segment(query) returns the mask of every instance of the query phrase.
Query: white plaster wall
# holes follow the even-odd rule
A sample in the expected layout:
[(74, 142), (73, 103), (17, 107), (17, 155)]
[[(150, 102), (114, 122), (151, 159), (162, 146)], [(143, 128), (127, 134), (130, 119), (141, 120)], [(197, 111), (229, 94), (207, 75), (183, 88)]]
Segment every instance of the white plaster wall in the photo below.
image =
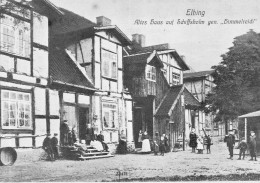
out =
[(48, 47), (48, 18), (44, 16), (40, 16), (39, 14), (34, 12), (33, 23), (33, 40), (34, 42)]
[(45, 89), (36, 87), (34, 90), (35, 102), (35, 115), (46, 115), (46, 91)]
[(44, 50), (40, 49), (34, 47), (33, 50), (33, 59), (34, 57), (33, 63), (34, 61), (33, 68), (33, 75), (37, 77), (49, 78), (48, 77), (48, 60), (49, 62), (48, 57), (48, 52)]
[(60, 105), (58, 91), (53, 90), (49, 90), (49, 99), (50, 107), (49, 105), (50, 109), (50, 115), (55, 115), (59, 116), (60, 115), (59, 111), (60, 109)]
[[(35, 122), (35, 135), (45, 135), (47, 132), (46, 123), (46, 119), (37, 119), (36, 117)], [(40, 137), (36, 137), (35, 140), (35, 146), (38, 147), (42, 146), (43, 141), (45, 137), (46, 136), (42, 136)]]
[[(32, 137), (27, 137), (29, 138), (19, 138), (19, 147), (32, 147)], [(30, 136), (27, 134), (19, 134), (19, 136)]]

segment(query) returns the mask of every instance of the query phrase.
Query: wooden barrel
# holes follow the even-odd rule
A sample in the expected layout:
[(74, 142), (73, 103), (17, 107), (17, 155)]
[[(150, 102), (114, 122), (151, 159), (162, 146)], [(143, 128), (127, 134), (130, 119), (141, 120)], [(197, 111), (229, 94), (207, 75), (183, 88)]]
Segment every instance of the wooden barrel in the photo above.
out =
[(14, 164), (17, 158), (17, 153), (14, 148), (10, 147), (3, 147), (5, 148), (0, 148), (0, 165), (5, 166), (10, 166)]

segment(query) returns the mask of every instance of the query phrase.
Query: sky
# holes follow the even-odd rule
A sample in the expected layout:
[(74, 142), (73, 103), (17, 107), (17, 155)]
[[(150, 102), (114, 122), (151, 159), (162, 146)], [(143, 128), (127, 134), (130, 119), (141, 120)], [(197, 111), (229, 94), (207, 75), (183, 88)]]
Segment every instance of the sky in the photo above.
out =
[[(112, 25), (116, 25), (127, 35), (129, 39), (132, 39), (132, 34), (136, 33), (145, 35), (145, 46), (158, 44), (169, 43), (171, 49), (175, 49), (180, 55), (184, 55), (186, 63), (192, 67), (196, 71), (208, 70), (214, 65), (221, 63), (221, 55), (227, 52), (232, 45), (234, 38), (247, 32), (252, 29), (256, 32), (260, 33), (260, 0), (49, 0), (57, 6), (64, 8), (80, 15), (96, 23), (96, 17), (100, 16), (104, 16), (112, 20)], [(193, 20), (201, 24), (182, 24), (184, 19), (187, 23), (188, 19)], [(236, 20), (242, 22), (242, 24), (232, 24), (232, 20)], [(138, 22), (146, 22), (146, 24), (141, 24)]]

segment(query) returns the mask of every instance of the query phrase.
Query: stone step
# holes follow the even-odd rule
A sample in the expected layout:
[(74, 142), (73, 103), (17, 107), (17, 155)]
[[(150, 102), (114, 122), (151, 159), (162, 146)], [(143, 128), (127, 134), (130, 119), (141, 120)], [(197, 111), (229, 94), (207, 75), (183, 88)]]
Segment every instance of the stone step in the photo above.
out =
[(115, 157), (113, 155), (107, 154), (108, 155), (96, 156), (90, 156), (84, 157), (82, 156), (77, 159), (81, 160), (85, 160), (92, 159), (104, 158)]
[(86, 156), (93, 156), (106, 155), (110, 153), (108, 152), (95, 152), (93, 153), (83, 153), (81, 154), (85, 157)]

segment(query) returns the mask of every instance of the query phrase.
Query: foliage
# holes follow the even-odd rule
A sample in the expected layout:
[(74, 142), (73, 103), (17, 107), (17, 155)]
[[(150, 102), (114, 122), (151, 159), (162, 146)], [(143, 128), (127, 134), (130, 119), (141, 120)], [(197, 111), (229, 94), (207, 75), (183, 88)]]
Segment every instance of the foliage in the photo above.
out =
[(210, 110), (216, 113), (215, 121), (224, 121), (231, 120), (236, 118), (240, 115), (258, 110), (260, 110), (260, 35), (252, 30), (243, 35), (234, 38), (233, 46), (229, 50), (226, 54), (221, 55), (223, 61), (218, 65), (211, 67), (215, 70), (213, 74), (215, 86), (212, 93), (207, 96), (207, 103), (210, 104)]

